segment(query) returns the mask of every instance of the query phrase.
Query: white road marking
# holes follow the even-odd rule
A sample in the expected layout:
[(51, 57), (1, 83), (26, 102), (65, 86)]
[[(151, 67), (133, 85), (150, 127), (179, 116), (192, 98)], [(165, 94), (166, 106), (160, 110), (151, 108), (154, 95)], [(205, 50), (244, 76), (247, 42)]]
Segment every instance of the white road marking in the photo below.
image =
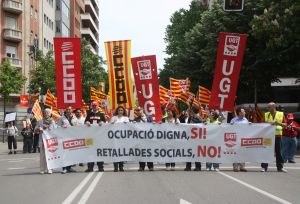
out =
[(8, 168), (8, 170), (22, 170), (26, 168), (24, 167), (20, 167), (16, 168)]
[(193, 204), (183, 199), (180, 199), (180, 204)]
[(78, 203), (79, 204), (85, 204), (88, 200), (91, 194), (95, 188), (96, 186), (103, 174), (104, 173), (100, 172), (98, 174), (90, 185), (81, 198)]
[(10, 159), (12, 158), (8, 159), (0, 159), (0, 162), (4, 161), (8, 161), (21, 160), (34, 160), (40, 157), (34, 157), (32, 158), (22, 158)]
[(25, 160), (11, 160), (7, 162), (13, 163), (22, 162)]
[(292, 203), (286, 200), (280, 198), (274, 195), (260, 189), (247, 183), (242, 181), (238, 179), (228, 175), (222, 172), (217, 172), (220, 174), (230, 179), (247, 187), (253, 190), (270, 198), (280, 203), (285, 204), (292, 204)]
[(72, 192), (62, 203), (63, 204), (71, 204), (71, 203), (76, 197), (81, 190), (87, 183), (91, 178), (93, 176), (94, 172), (92, 172), (88, 174), (81, 182)]

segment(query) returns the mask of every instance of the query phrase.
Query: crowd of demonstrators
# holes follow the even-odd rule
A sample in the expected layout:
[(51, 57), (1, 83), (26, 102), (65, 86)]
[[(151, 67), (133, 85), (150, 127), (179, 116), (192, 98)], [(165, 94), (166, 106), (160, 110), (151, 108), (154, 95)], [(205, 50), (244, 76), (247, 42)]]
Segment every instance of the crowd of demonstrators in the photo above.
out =
[[(88, 111), (85, 121), (85, 124), (89, 127), (93, 125), (101, 125), (106, 122), (106, 119), (104, 113), (99, 110), (99, 103), (95, 101), (91, 103), (91, 105), (92, 107), (90, 111)], [(92, 172), (94, 168), (94, 162), (90, 162), (87, 164), (88, 168), (84, 171), (87, 172)], [(100, 161), (102, 162), (97, 162), (98, 170), (99, 172), (103, 172), (104, 170), (104, 162)]]
[(283, 130), (282, 145), (282, 154), (283, 160), (286, 164), (286, 162), (291, 163), (295, 163), (295, 156), (297, 148), (297, 140), (298, 132), (300, 131), (300, 127), (298, 123), (294, 121), (294, 117), (293, 114), (288, 114), (287, 117), (287, 121), (286, 125)]
[[(127, 112), (123, 106), (118, 106), (115, 111), (114, 116), (112, 117), (110, 122), (113, 124), (118, 123), (125, 123), (129, 122), (129, 119), (127, 115)], [(124, 171), (124, 162), (114, 162), (114, 172), (118, 172), (118, 170), (122, 172)]]
[[(153, 119), (152, 117), (145, 114), (143, 109), (141, 107), (137, 107), (136, 112), (137, 110), (138, 114), (136, 118), (135, 117), (134, 122), (141, 123), (153, 123)], [(145, 170), (146, 162), (139, 162), (139, 167), (138, 171), (143, 171)], [(154, 167), (154, 166), (153, 162), (147, 162), (147, 166), (149, 170), (149, 171), (153, 171)]]
[[(78, 126), (85, 125), (88, 127), (96, 125), (100, 126), (104, 123), (110, 122), (111, 124), (120, 123), (126, 123), (130, 122), (126, 109), (122, 106), (117, 107), (112, 118), (108, 120), (103, 112), (99, 110), (99, 102), (91, 102), (91, 108), (87, 113), (86, 117), (83, 116), (81, 109), (74, 109), (70, 106), (66, 107), (65, 112), (56, 123), (51, 117), (51, 109), (45, 109), (43, 113), (44, 118), (33, 125), (27, 122), (21, 133), (24, 138), (23, 152), (34, 152), (39, 148), (40, 152), (40, 174), (48, 173), (51, 174), (52, 170), (47, 168), (44, 144), (43, 146), (42, 134), (44, 130), (50, 130), (58, 127), (67, 128), (73, 126)], [(276, 110), (276, 104), (272, 102), (268, 104), (268, 111), (264, 115), (264, 122), (269, 123), (276, 126), (275, 143), (276, 166), (279, 172), (287, 172), (283, 167), (283, 162), (295, 163), (296, 142), (296, 137), (300, 130), (300, 126), (293, 120), (293, 114), (287, 114), (287, 120), (282, 112)], [(163, 118), (162, 122), (166, 123), (183, 124), (219, 125), (223, 122), (225, 118), (222, 111), (210, 109), (203, 114), (198, 107), (192, 107), (178, 114), (173, 107), (163, 108)], [(247, 119), (245, 109), (238, 106), (229, 121), (230, 124), (246, 125), (252, 124)], [(12, 145), (15, 153), (16, 153), (17, 146), (15, 138), (19, 130), (11, 122), (7, 124), (8, 144), (9, 154), (12, 154)], [(131, 122), (136, 123), (154, 123), (152, 117), (147, 115), (141, 107), (136, 107), (137, 117)], [(154, 166), (153, 162), (139, 162), (139, 167), (138, 171), (144, 171), (147, 164), (149, 171), (154, 171)], [(233, 163), (233, 172), (246, 172), (245, 163)], [(214, 170), (219, 172), (219, 164), (206, 162), (206, 171)], [(114, 162), (114, 172), (124, 171), (124, 162)], [(90, 172), (94, 171), (94, 162), (89, 162), (85, 172)], [(97, 161), (98, 171), (103, 173), (104, 169), (104, 162)], [(70, 165), (63, 168), (62, 173), (75, 172)], [(175, 163), (166, 163), (166, 170), (175, 170)], [(184, 171), (192, 171), (192, 162), (187, 162)], [(195, 162), (195, 166), (194, 171), (201, 171), (201, 162)], [(268, 164), (262, 163), (261, 165), (263, 173), (268, 170)], [(39, 147), (35, 146), (35, 135), (39, 136)]]

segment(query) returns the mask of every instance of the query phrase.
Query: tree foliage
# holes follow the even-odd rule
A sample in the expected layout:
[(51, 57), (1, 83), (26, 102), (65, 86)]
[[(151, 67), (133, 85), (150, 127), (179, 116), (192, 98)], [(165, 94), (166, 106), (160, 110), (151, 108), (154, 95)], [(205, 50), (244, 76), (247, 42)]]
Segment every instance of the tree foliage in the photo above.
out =
[[(90, 46), (88, 41), (82, 38), (81, 43), (81, 57), (82, 79), (82, 93), (84, 101), (89, 101), (90, 96), (89, 94), (89, 90), (92, 86), (96, 88), (98, 87), (99, 82), (105, 82), (107, 85), (107, 74), (103, 67), (104, 63), (103, 58), (93, 53), (92, 52), (89, 47)], [(40, 87), (40, 92), (43, 96), (47, 92), (48, 88), (52, 93), (56, 93), (56, 87), (55, 64), (55, 60), (52, 52), (48, 52), (46, 56), (43, 56), (40, 50), (37, 55), (37, 60), (35, 68), (31, 72), (31, 80), (29, 86), (29, 93), (39, 93), (39, 89)]]
[(15, 93), (19, 93), (21, 88), (25, 85), (26, 79), (26, 77), (21, 74), (17, 68), (11, 65), (9, 60), (7, 58), (1, 66), (0, 73), (0, 93), (5, 101), (7, 100), (10, 94)]
[(192, 84), (191, 90), (196, 92), (198, 84), (210, 88), (211, 88), (213, 80), (217, 50), (218, 36), (219, 32), (228, 32), (245, 33), (248, 37), (246, 50), (239, 83), (238, 96), (239, 102), (248, 102), (253, 101), (254, 89), (255, 81), (258, 85), (259, 101), (269, 100), (273, 95), (264, 93), (270, 93), (270, 84), (278, 78), (300, 73), (299, 64), (299, 44), (299, 3), (295, 1), (278, 1), (260, 0), (246, 1), (243, 12), (227, 12), (223, 11), (223, 1), (220, 0), (215, 2), (210, 11), (206, 5), (201, 4), (197, 1), (193, 1), (188, 10), (180, 10), (174, 13), (171, 18), (171, 23), (166, 30), (166, 38), (167, 46), (166, 51), (169, 56), (166, 60), (164, 69), (160, 71), (160, 83), (166, 86), (169, 82), (169, 77), (183, 78), (187, 77), (191, 78)]

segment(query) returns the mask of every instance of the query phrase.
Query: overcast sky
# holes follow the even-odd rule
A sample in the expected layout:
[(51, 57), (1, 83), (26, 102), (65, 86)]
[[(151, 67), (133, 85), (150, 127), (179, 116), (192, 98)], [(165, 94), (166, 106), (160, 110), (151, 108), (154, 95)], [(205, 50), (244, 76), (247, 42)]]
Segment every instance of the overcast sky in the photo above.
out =
[(163, 68), (164, 58), (166, 58), (165, 49), (166, 45), (164, 41), (166, 27), (170, 24), (170, 18), (173, 13), (181, 8), (189, 9), (190, 0), (99, 0), (100, 14), (100, 55), (106, 59), (104, 44), (105, 41), (122, 40), (132, 40), (132, 57), (155, 54), (157, 59), (158, 68)]

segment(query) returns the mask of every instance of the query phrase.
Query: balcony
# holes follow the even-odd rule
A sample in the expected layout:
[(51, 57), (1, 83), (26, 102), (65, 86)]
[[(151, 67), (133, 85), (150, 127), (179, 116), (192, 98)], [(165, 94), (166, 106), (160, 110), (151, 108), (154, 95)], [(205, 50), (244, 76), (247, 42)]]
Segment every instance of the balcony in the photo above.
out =
[(22, 3), (18, 1), (10, 0), (4, 0), (3, 3), (3, 10), (13, 13), (18, 14), (22, 13), (23, 11)]
[(92, 39), (94, 44), (97, 44), (95, 45), (99, 46), (99, 44), (98, 40), (94, 34), (91, 30), (90, 28), (81, 28), (80, 33), (81, 31), (81, 35), (84, 37), (87, 37), (87, 39)]
[(81, 14), (81, 16), (82, 24), (86, 26), (83, 27), (90, 27), (94, 29), (97, 33), (99, 33), (99, 29), (98, 27), (99, 23), (98, 23), (97, 19), (93, 19), (92, 16), (88, 13), (84, 13), (86, 14)]
[(9, 60), (11, 65), (17, 68), (22, 68), (22, 60), (21, 60), (17, 58), (5, 58)]
[(5, 28), (4, 31), (3, 37), (4, 39), (16, 42), (18, 42), (22, 41), (22, 33), (21, 31), (9, 28)]

